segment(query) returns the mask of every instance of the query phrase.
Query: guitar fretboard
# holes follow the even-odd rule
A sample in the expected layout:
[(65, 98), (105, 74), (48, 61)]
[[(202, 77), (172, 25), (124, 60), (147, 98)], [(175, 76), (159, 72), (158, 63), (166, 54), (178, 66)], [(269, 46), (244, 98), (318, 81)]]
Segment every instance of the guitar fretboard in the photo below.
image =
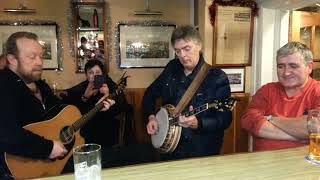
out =
[[(98, 103), (97, 103), (94, 108), (93, 108), (88, 112), (82, 116), (79, 120), (76, 121), (70, 126), (62, 132), (65, 139), (70, 139), (73, 137), (74, 133), (78, 131), (84, 125), (98, 112), (104, 107), (103, 101), (102, 101)], [(103, 99), (113, 99), (121, 93), (124, 89), (126, 85), (126, 78), (128, 77), (122, 77), (120, 80), (119, 85), (118, 83), (117, 88), (114, 93), (111, 94), (107, 97)]]

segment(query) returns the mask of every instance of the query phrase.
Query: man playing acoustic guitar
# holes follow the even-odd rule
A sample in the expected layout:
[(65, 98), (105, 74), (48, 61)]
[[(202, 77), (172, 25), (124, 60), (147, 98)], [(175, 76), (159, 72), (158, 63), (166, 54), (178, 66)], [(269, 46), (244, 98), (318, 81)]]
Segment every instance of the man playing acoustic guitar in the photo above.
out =
[[(0, 112), (1, 116), (0, 120), (1, 124), (0, 129), (0, 152), (1, 156), (0, 171), (0, 179), (10, 179), (12, 178), (6, 166), (6, 162), (4, 158), (4, 153), (6, 153), (18, 156), (42, 160), (49, 159), (53, 160), (57, 158), (62, 157), (68, 152), (61, 141), (47, 139), (28, 130), (23, 127), (29, 124), (44, 120), (46, 113), (52, 108), (61, 103), (57, 97), (56, 98), (48, 85), (41, 79), (43, 60), (42, 58), (43, 48), (39, 42), (36, 34), (28, 32), (16, 32), (9, 37), (6, 44), (7, 66), (4, 70), (0, 72), (0, 82), (1, 86), (0, 91)], [(115, 103), (113, 100), (108, 99), (103, 101), (103, 105), (102, 110), (106, 110)], [(28, 168), (32, 169), (33, 167)]]
[[(156, 118), (154, 109), (156, 99), (161, 97), (163, 105), (168, 104), (177, 105), (199, 71), (205, 62), (201, 52), (202, 46), (202, 41), (198, 31), (194, 28), (190, 26), (182, 26), (174, 30), (171, 37), (171, 43), (174, 49), (177, 58), (170, 61), (160, 75), (147, 89), (143, 98), (143, 106), (145, 113), (145, 117), (148, 119), (147, 130), (150, 135), (154, 135), (161, 132), (159, 129), (159, 119)], [(177, 159), (210, 155), (219, 154), (223, 141), (224, 131), (231, 123), (232, 119), (230, 111), (219, 111), (209, 110), (195, 115), (187, 116), (179, 116), (176, 124), (182, 128), (180, 139), (177, 146), (173, 152), (164, 156), (164, 160), (171, 159)], [(230, 88), (228, 79), (225, 73), (221, 70), (217, 68), (210, 68), (206, 76), (190, 101), (184, 111), (198, 107), (206, 103), (210, 103), (215, 100), (223, 100), (230, 97)]]

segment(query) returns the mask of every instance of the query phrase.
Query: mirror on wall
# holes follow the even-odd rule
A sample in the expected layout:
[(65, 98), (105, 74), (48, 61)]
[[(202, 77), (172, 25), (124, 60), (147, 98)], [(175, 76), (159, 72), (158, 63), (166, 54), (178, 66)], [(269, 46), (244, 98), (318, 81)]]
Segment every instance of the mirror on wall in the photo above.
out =
[(76, 56), (75, 55), (76, 61), (76, 72), (80, 73), (84, 72), (84, 67), (87, 61), (93, 59), (97, 59), (105, 62), (107, 56), (105, 54), (105, 30), (104, 24), (105, 20), (104, 11), (105, 2), (72, 2), (73, 15), (74, 35), (74, 41)]

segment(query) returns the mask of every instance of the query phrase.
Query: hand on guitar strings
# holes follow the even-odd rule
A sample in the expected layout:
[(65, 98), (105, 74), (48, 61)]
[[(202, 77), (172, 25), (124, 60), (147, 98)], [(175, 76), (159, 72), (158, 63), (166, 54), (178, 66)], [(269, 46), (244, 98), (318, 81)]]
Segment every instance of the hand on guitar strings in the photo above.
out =
[(149, 116), (148, 119), (149, 120), (147, 126), (147, 130), (148, 134), (153, 135), (158, 131), (158, 123), (156, 119), (155, 114), (154, 116), (153, 114)]
[(53, 147), (51, 152), (48, 158), (53, 160), (57, 158), (59, 158), (65, 156), (65, 153), (66, 155), (68, 151), (66, 149), (62, 143), (63, 142), (57, 141), (53, 141)]
[[(197, 116), (191, 115), (193, 116), (187, 116), (189, 117), (183, 116), (179, 116), (178, 120), (178, 124), (182, 127), (186, 128), (197, 129), (198, 127), (198, 121), (196, 117)], [(192, 111), (193, 110), (193, 106), (190, 106), (189, 109), (189, 111)]]

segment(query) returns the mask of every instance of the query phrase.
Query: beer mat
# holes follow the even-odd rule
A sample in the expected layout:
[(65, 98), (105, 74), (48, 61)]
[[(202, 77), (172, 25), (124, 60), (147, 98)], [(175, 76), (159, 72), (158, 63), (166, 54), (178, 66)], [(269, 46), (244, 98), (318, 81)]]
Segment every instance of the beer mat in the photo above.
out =
[(320, 167), (320, 162), (317, 162), (313, 160), (307, 155), (307, 157), (306, 155), (304, 159), (308, 162), (319, 167)]

